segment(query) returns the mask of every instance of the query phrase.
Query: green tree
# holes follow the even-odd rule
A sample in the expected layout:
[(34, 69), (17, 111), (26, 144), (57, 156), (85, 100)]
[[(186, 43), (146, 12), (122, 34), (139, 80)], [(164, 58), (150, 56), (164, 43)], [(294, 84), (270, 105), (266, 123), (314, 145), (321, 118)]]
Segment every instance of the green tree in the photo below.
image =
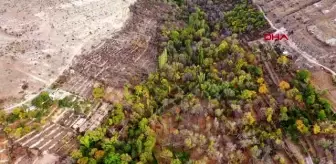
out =
[(318, 113), (318, 119), (323, 120), (324, 120), (328, 117), (327, 116), (324, 110), (320, 110)]
[(98, 128), (98, 129), (91, 131), (87, 131), (84, 136), (80, 137), (80, 144), (86, 147), (86, 148), (90, 148), (91, 144), (96, 142), (104, 138), (106, 131), (106, 129), (102, 128)]
[(33, 105), (39, 108), (44, 109), (48, 109), (53, 103), (53, 101), (51, 97), (50, 97), (48, 92), (44, 91), (39, 94), (41, 95), (39, 95), (32, 100), (32, 105)]
[(168, 56), (167, 49), (164, 49), (163, 53), (160, 55), (158, 61), (159, 59), (159, 68), (162, 69), (167, 62), (168, 58)]
[(0, 109), (0, 125), (4, 123), (5, 123), (6, 119), (7, 119), (7, 115), (5, 111)]
[(286, 108), (288, 107), (281, 107), (280, 110), (280, 120), (283, 121), (287, 121), (289, 118), (287, 114), (288, 109)]
[(241, 98), (245, 100), (250, 99), (252, 99), (256, 94), (256, 92), (254, 91), (249, 90), (245, 89), (245, 91), (244, 89), (241, 95)]
[(172, 164), (182, 164), (182, 162), (178, 159), (174, 159), (169, 163)]
[(111, 152), (109, 153), (108, 153), (106, 157), (104, 159), (104, 164), (121, 164), (121, 158), (119, 154), (117, 153)]
[(227, 43), (224, 39), (218, 47), (217, 50), (218, 53), (225, 54), (229, 51), (230, 48), (228, 43)]
[(298, 72), (297, 70), (296, 77), (297, 79), (303, 82), (308, 83), (311, 75), (309, 71), (307, 70), (299, 70)]
[(120, 104), (116, 104), (113, 111), (112, 110), (112, 115), (111, 117), (113, 118), (109, 119), (109, 125), (113, 125), (120, 124), (122, 120), (126, 119), (125, 118), (125, 116), (123, 112), (123, 106)]
[(306, 103), (310, 105), (313, 105), (315, 102), (315, 97), (317, 96), (313, 95), (309, 95), (306, 100)]

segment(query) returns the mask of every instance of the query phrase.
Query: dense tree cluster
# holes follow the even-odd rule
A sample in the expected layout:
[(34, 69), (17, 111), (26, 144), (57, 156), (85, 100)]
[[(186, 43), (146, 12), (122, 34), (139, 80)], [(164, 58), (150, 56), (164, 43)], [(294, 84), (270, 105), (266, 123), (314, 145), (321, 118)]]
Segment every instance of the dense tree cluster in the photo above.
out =
[(57, 100), (59, 109), (60, 108), (65, 108), (72, 109), (74, 110), (76, 114), (84, 114), (84, 115), (88, 114), (93, 107), (93, 104), (96, 102), (88, 100), (80, 99), (72, 95), (69, 96), (67, 96), (61, 99)]
[[(268, 70), (274, 68), (279, 75), (292, 71), (291, 62), (285, 55), (277, 53), (274, 49), (261, 46), (250, 49), (238, 40), (236, 35), (223, 38), (219, 34), (227, 27), (210, 23), (209, 12), (200, 1), (200, 8), (189, 4), (185, 7), (184, 2), (180, 1), (181, 11), (180, 18), (186, 22), (183, 26), (168, 22), (166, 26), (162, 28), (162, 53), (158, 58), (158, 71), (151, 73), (146, 81), (135, 86), (125, 86), (125, 94), (124, 101), (120, 104), (115, 104), (104, 124), (97, 130), (88, 132), (79, 138), (81, 145), (80, 149), (72, 154), (78, 163), (169, 163), (173, 164), (188, 163), (240, 163), (252, 161), (272, 160), (281, 163), (286, 163), (290, 160), (297, 162), (304, 161), (296, 151), (293, 157), (277, 153), (289, 150), (294, 150), (288, 137), (297, 142), (302, 137), (308, 138), (323, 135), (322, 139), (319, 143), (329, 149), (334, 142), (330, 140), (335, 134), (335, 115), (330, 104), (310, 83), (310, 73), (306, 70), (299, 70), (293, 76), (287, 73), (288, 77), (280, 79), (279, 83), (274, 83), (271, 77), (277, 76)], [(265, 23), (262, 14), (247, 3), (238, 5), (231, 11), (226, 13), (227, 20), (234, 31), (240, 33), (261, 28)], [(267, 68), (269, 63), (272, 63), (272, 68)]]
[(6, 113), (5, 111), (1, 110), (0, 117), (0, 122), (3, 126), (4, 128), (4, 132), (8, 134), (10, 137), (17, 138), (21, 137), (23, 135), (28, 133), (33, 130), (38, 129), (44, 124), (46, 123), (46, 121), (44, 117), (49, 114), (51, 110), (50, 109), (54, 103), (54, 101), (49, 95), (49, 93), (44, 91), (45, 92), (41, 92), (38, 96), (33, 99), (31, 103), (33, 107), (23, 106), (14, 108), (12, 112), (10, 113)]
[[(286, 115), (287, 117), (281, 120), (281, 126), (287, 131), (295, 138), (298, 136), (297, 132), (304, 134), (313, 132), (316, 134), (321, 132), (319, 126), (317, 125), (319, 121), (320, 122), (328, 120), (336, 120), (336, 116), (329, 102), (324, 98), (322, 98), (321, 93), (317, 92), (313, 85), (309, 82), (310, 78), (310, 72), (306, 70), (301, 70), (296, 73), (296, 76), (292, 83), (293, 88), (287, 91), (286, 95), (288, 99), (292, 99), (293, 102), (297, 101), (297, 105), (288, 106), (289, 110), (282, 110), (282, 115)], [(309, 127), (314, 127), (315, 131), (309, 130)], [(329, 133), (327, 129), (323, 133)]]
[(247, 31), (255, 31), (259, 29), (260, 29), (267, 24), (267, 22), (264, 18), (263, 13), (256, 9), (245, 1), (245, 3), (240, 4), (236, 5), (234, 9), (230, 11), (225, 14), (229, 27), (231, 28), (233, 32), (238, 33), (243, 33)]
[(51, 97), (50, 98), (49, 93), (44, 91), (45, 92), (40, 93), (40, 95), (39, 95), (35, 98), (33, 99), (31, 103), (32, 103), (32, 105), (38, 108), (44, 109), (48, 109), (53, 103), (53, 101)]

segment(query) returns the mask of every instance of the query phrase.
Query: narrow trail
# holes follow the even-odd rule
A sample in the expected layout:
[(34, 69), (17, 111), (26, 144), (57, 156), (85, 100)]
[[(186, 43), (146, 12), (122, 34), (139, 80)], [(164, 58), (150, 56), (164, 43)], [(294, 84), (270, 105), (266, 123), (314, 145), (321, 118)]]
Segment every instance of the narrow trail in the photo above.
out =
[[(328, 71), (329, 72), (333, 75), (336, 75), (336, 72), (331, 69), (330, 68), (319, 63), (316, 59), (306, 52), (302, 50), (289, 38), (286, 43), (286, 44), (297, 52), (309, 62), (316, 65), (321, 67)], [(264, 17), (268, 22), (272, 28), (276, 30), (275, 34), (279, 33), (284, 34), (288, 34), (286, 29), (283, 27), (279, 28), (275, 27), (275, 26), (272, 22), (266, 15), (263, 10), (259, 5), (257, 5), (258, 9), (263, 13)]]
[(33, 79), (34, 79), (44, 84), (48, 85), (50, 83), (45, 80), (38, 77), (34, 75), (29, 73), (29, 72), (21, 70), (22, 69), (17, 68), (16, 70), (32, 78)]

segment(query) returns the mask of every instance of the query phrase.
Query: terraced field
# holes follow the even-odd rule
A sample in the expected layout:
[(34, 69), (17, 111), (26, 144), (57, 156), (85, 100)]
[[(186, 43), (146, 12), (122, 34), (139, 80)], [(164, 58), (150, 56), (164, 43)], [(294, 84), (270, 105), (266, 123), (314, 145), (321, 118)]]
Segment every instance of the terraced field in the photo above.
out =
[(110, 105), (106, 103), (99, 103), (93, 106), (90, 113), (86, 116), (80, 114), (76, 114), (71, 110), (64, 110), (64, 112), (60, 113), (58, 118), (49, 123), (45, 125), (39, 130), (34, 131), (14, 141), (14, 147), (16, 147), (13, 151), (22, 152), (22, 149), (26, 149), (26, 151), (30, 152), (36, 150), (37, 154), (32, 157), (27, 154), (23, 155), (19, 153), (17, 154), (12, 154), (16, 160), (16, 162), (24, 164), (25, 162), (33, 160), (38, 160), (38, 154), (56, 154), (61, 157), (67, 155), (74, 149), (78, 147), (78, 144), (76, 138), (79, 132), (83, 132), (88, 130), (92, 130), (98, 126), (99, 126), (102, 120), (107, 113), (110, 108)]

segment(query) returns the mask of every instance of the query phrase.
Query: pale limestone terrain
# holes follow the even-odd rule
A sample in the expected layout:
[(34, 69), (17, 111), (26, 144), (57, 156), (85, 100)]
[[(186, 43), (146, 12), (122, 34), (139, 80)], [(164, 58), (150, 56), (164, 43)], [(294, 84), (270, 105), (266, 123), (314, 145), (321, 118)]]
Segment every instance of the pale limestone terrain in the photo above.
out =
[(111, 37), (122, 28), (129, 17), (129, 6), (135, 2), (135, 0), (39, 0), (7, 0), (5, 1), (0, 1), (0, 57), (0, 108), (11, 108), (23, 104), (18, 102), (31, 99), (33, 97), (56, 80), (63, 71), (68, 68), (75, 56), (87, 52), (104, 42), (104, 40)]

